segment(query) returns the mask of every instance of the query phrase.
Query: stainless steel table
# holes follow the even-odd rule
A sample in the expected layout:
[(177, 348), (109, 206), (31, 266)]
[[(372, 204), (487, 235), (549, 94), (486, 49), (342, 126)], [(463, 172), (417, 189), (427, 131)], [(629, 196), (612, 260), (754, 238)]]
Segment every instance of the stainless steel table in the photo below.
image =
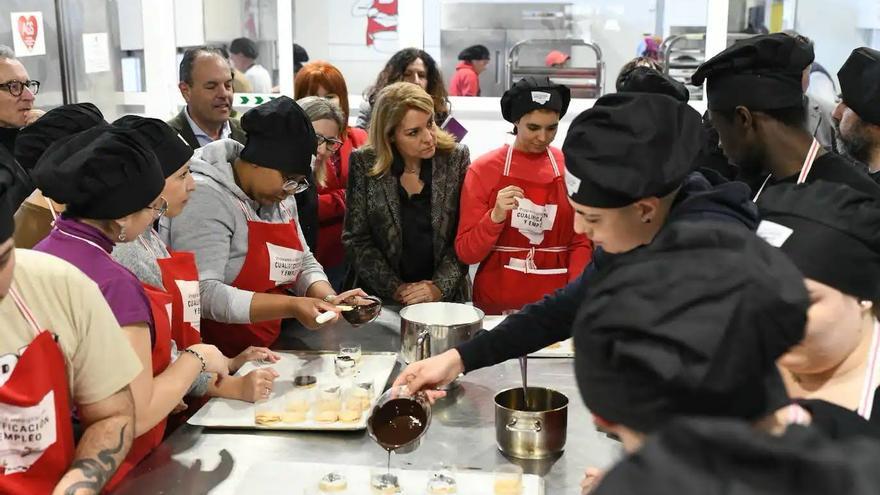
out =
[[(497, 391), (521, 385), (518, 363), (514, 360), (471, 373), (460, 379), (460, 386), (434, 407), (432, 424), (418, 449), (410, 454), (392, 456), (392, 467), (429, 470), (439, 460), (466, 469), (482, 469), (490, 472), (499, 464), (513, 462), (522, 466), (525, 472), (544, 476), (546, 494), (579, 494), (579, 483), (587, 466), (606, 467), (621, 455), (620, 445), (596, 430), (577, 390), (571, 359), (531, 359), (529, 363), (529, 385), (550, 387), (562, 392), (570, 398), (566, 450), (560, 457), (541, 461), (526, 461), (505, 458), (496, 448), (493, 398)], [(116, 493), (123, 494), (242, 494), (251, 493), (244, 484), (245, 475), (251, 466), (268, 461), (317, 462), (378, 466), (385, 462), (386, 452), (369, 439), (365, 431), (349, 433), (215, 430), (185, 425), (172, 435), (134, 471)], [(400, 342), (399, 319), (396, 310), (387, 308), (376, 322), (359, 328), (352, 328), (343, 321), (322, 331), (307, 331), (293, 322), (287, 323), (276, 348), (280, 350), (336, 350), (341, 341), (360, 341), (363, 351), (398, 351)], [(402, 369), (399, 363), (391, 379)], [(291, 487), (291, 493), (299, 493), (296, 487)]]

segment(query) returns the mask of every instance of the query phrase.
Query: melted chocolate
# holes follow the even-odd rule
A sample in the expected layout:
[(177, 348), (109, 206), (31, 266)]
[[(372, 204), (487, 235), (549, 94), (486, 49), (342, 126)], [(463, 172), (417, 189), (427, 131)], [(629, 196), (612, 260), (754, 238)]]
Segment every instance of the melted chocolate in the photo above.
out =
[(381, 407), (375, 407), (369, 421), (373, 432), (379, 444), (389, 452), (409, 443), (416, 439), (424, 431), (427, 419), (424, 409), (414, 400), (399, 397), (388, 402)]
[(381, 303), (377, 301), (369, 300), (370, 302), (366, 304), (356, 305), (356, 298), (350, 298), (344, 302), (350, 302), (353, 307), (350, 311), (342, 311), (341, 314), (350, 324), (357, 325), (367, 323), (376, 317), (381, 309)]

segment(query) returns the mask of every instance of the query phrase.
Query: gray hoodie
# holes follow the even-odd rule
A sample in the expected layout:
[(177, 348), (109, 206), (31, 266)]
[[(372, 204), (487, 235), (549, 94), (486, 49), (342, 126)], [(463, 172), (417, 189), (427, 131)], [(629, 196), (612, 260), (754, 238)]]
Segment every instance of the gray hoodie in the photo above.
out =
[[(246, 195), (235, 182), (232, 165), (244, 146), (232, 139), (221, 139), (196, 150), (190, 165), (197, 186), (183, 212), (173, 219), (163, 218), (160, 223), (160, 234), (173, 250), (192, 251), (195, 255), (199, 270), (202, 317), (217, 321), (229, 323), (249, 323), (252, 292), (238, 289), (229, 285), (238, 277), (248, 252), (248, 235), (247, 218), (240, 208), (238, 200), (242, 201), (253, 218), (272, 223), (282, 223), (289, 218), (297, 218), (296, 203), (293, 195), (273, 207), (262, 207)], [(303, 240), (304, 258), (301, 272), (294, 287), (295, 294), (303, 296), (311, 285), (319, 281), (328, 281), (323, 270)], [(298, 220), (296, 224), (301, 239), (304, 239)]]

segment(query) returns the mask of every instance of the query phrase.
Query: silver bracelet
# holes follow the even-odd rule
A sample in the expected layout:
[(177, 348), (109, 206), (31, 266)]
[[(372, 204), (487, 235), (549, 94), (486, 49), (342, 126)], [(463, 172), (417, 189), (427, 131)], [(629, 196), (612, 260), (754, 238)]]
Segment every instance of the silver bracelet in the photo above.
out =
[(195, 350), (189, 349), (184, 349), (183, 352), (192, 354), (193, 355), (200, 361), (201, 365), (201, 373), (205, 373), (206, 371), (206, 362), (202, 356), (197, 352)]

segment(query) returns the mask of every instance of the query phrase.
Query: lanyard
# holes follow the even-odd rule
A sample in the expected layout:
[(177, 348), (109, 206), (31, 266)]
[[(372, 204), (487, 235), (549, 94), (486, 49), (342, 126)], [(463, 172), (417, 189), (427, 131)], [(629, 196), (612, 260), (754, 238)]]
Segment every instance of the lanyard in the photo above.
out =
[[(801, 184), (805, 183), (820, 149), (821, 149), (820, 143), (814, 138), (798, 176), (797, 184)], [(771, 178), (773, 174), (769, 174), (754, 197), (752, 202), (756, 202)]]
[(875, 390), (877, 386), (875, 370), (878, 364), (878, 358), (880, 358), (880, 321), (875, 321), (871, 347), (868, 356), (866, 367), (866, 371), (858, 412), (859, 415), (867, 419), (871, 418)]

